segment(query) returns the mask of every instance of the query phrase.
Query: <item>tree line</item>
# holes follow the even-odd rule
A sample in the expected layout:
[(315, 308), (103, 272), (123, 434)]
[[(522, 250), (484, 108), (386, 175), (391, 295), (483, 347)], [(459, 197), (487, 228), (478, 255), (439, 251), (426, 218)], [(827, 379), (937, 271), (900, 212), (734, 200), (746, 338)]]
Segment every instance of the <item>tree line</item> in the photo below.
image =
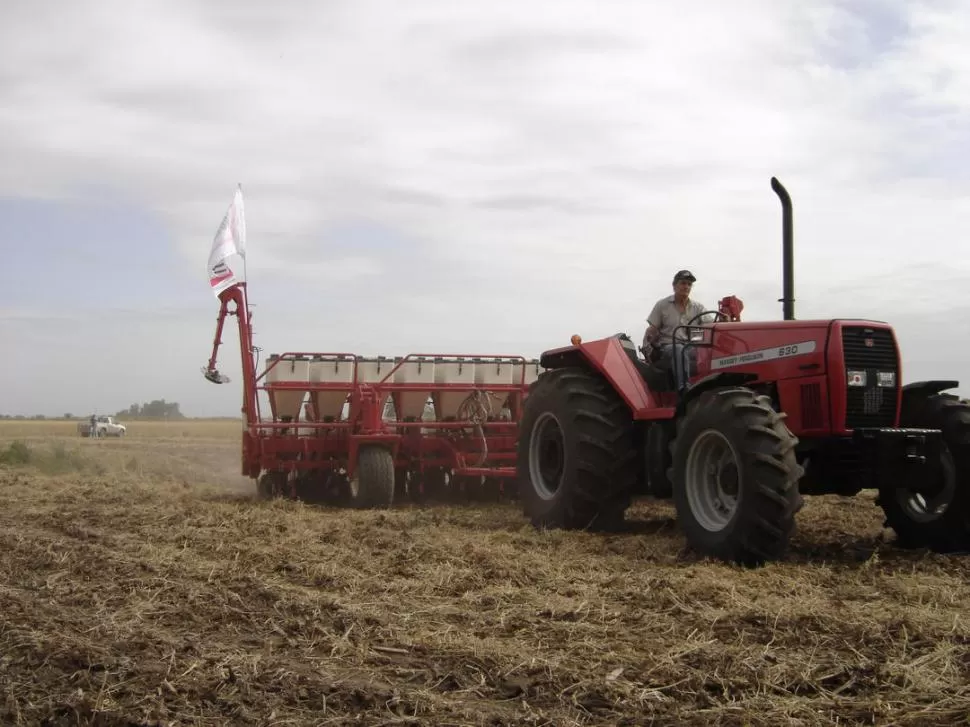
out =
[[(157, 399), (143, 404), (134, 403), (127, 408), (112, 414), (119, 419), (162, 419), (171, 420), (186, 419), (185, 415), (181, 412), (179, 402), (167, 402), (163, 399)], [(0, 419), (11, 420), (42, 420), (55, 417), (49, 417), (40, 414), (28, 416), (24, 415), (18, 415), (0, 414)], [(74, 413), (67, 412), (60, 418), (67, 419), (77, 418)], [(89, 417), (90, 413), (81, 415), (81, 419)]]

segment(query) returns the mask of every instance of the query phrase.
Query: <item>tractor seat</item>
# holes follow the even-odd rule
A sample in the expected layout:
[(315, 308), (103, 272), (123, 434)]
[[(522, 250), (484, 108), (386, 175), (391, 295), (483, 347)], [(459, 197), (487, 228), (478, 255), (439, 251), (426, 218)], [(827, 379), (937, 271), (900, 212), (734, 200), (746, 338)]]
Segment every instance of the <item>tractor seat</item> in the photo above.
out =
[(639, 358), (632, 340), (625, 334), (618, 334), (621, 344), (648, 387), (655, 392), (675, 391), (676, 385), (673, 374), (672, 367), (659, 365)]
[(653, 365), (637, 356), (634, 352), (630, 357), (638, 371), (645, 380), (650, 379), (658, 369)]

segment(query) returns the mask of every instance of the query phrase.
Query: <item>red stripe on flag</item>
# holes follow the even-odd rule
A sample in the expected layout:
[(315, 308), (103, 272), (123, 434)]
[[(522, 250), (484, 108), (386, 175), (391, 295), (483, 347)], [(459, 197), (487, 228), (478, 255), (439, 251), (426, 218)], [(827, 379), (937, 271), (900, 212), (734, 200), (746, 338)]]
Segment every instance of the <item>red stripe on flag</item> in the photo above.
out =
[(228, 274), (212, 278), (210, 278), (210, 286), (214, 287), (224, 281), (233, 277), (232, 272), (228, 273)]

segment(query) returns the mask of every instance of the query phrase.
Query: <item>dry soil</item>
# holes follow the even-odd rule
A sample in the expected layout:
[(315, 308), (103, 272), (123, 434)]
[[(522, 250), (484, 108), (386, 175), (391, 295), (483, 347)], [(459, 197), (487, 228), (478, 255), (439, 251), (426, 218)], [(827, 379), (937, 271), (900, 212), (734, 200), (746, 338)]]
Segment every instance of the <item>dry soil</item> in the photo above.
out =
[(0, 425), (0, 723), (32, 725), (378, 725), (814, 725), (818, 724), (947, 725), (965, 722), (970, 711), (970, 569), (965, 558), (896, 550), (871, 497), (808, 499), (789, 559), (752, 571), (699, 560), (684, 551), (670, 505), (644, 502), (632, 509), (628, 532), (610, 535), (534, 531), (513, 505), (403, 506), (380, 512), (348, 512), (291, 502), (256, 502), (251, 483), (238, 475), (238, 422), (134, 423), (126, 439), (94, 441), (73, 437), (71, 423), (8, 422)]

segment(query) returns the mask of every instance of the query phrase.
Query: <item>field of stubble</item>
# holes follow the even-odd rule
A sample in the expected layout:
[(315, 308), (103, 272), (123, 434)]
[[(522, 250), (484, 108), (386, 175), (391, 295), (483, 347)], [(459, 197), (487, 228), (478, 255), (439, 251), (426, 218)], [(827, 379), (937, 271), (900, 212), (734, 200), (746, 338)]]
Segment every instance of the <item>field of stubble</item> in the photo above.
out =
[(76, 439), (70, 423), (0, 422), (0, 614), (0, 723), (59, 725), (255, 724), (598, 725), (956, 724), (970, 712), (970, 569), (965, 559), (896, 551), (870, 498), (808, 500), (789, 561), (747, 572), (687, 555), (667, 505), (637, 504), (624, 534), (538, 533), (525, 524), (514, 506), (400, 507), (384, 512), (337, 511), (291, 502), (256, 503), (248, 480), (238, 476), (238, 423), (132, 424), (126, 440)]

